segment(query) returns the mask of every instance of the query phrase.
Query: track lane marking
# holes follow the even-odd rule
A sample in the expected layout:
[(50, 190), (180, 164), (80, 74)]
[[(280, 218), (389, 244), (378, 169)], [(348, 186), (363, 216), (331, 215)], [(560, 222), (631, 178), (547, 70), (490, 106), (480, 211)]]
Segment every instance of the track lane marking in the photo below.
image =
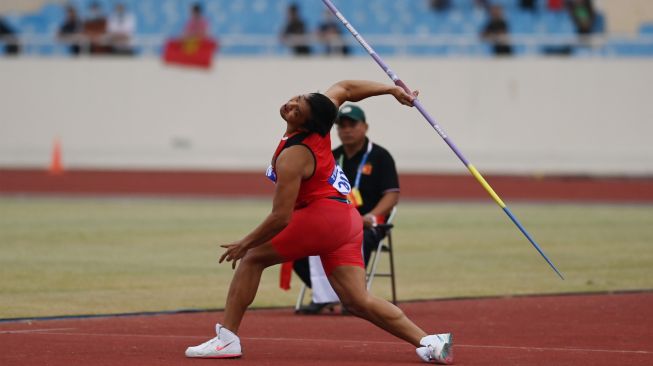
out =
[[(637, 350), (614, 350), (570, 347), (572, 348), (552, 347), (516, 346), (488, 345), (454, 344), (455, 347), (460, 348), (509, 349), (532, 351), (552, 351), (575, 352), (593, 352), (623, 354), (653, 354), (653, 351)], [(49, 329), (23, 331), (0, 331), (0, 334), (21, 334), (21, 333), (49, 335), (76, 336), (115, 337), (138, 337), (161, 338), (207, 339), (205, 336), (173, 335), (131, 334), (99, 333), (71, 333), (59, 332), (62, 330), (74, 330), (78, 328), (55, 328)], [(352, 343), (398, 345), (404, 345), (404, 342), (386, 341), (339, 340), (319, 339), (282, 338), (274, 337), (269, 338), (259, 337), (242, 337), (241, 340), (260, 341), (293, 342), (334, 343)]]
[(577, 348), (573, 347), (571, 348), (549, 347), (540, 347), (518, 346), (502, 346), (480, 345), (460, 345), (454, 344), (454, 347), (473, 348), (507, 349), (511, 349), (526, 350), (530, 351), (534, 350), (541, 351), (557, 351), (580, 352), (592, 352), (615, 353), (638, 354), (653, 354), (653, 351), (631, 350), (615, 350), (597, 349)]
[(17, 330), (6, 330), (0, 331), (0, 334), (16, 334), (35, 333), (48, 333), (52, 331), (60, 331), (75, 330), (78, 328), (44, 328), (43, 329), (39, 329)]

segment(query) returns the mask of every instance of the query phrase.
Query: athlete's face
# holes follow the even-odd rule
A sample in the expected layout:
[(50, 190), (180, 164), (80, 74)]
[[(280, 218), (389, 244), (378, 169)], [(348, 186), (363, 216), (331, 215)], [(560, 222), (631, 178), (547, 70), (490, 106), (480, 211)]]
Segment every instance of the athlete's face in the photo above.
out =
[(295, 127), (301, 127), (304, 123), (310, 116), (310, 106), (306, 99), (306, 95), (298, 95), (289, 100), (288, 102), (281, 106), (280, 110), (280, 114), (283, 119), (291, 125)]
[(343, 145), (356, 145), (361, 143), (364, 141), (368, 127), (367, 123), (360, 121), (356, 121), (346, 118), (344, 118), (339, 121), (337, 125), (337, 129), (338, 135)]

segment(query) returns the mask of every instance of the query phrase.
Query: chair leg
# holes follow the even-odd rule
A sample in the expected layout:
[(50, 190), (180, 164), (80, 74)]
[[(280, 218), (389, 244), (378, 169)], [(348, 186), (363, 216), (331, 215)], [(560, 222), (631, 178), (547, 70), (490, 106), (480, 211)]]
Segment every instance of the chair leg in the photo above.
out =
[[(386, 238), (387, 245), (389, 258), (389, 273), (384, 273), (379, 275), (386, 277), (390, 277), (391, 284), (392, 298), (392, 303), (396, 305), (397, 301), (396, 288), (396, 284), (393, 252), (391, 231), (388, 231)], [(372, 283), (377, 273), (377, 268), (379, 263), (383, 245), (380, 243), (376, 251), (373, 252), (371, 260), (372, 261), (371, 268), (367, 271), (366, 275), (367, 279), (367, 290), (370, 291), (371, 289)]]
[(306, 288), (307, 288), (306, 284), (303, 284), (300, 290), (300, 292), (297, 299), (295, 307), (295, 311), (299, 311), (303, 304), (304, 298), (306, 292)]
[(395, 273), (394, 264), (394, 252), (392, 244), (392, 239), (391, 232), (388, 232), (387, 235), (388, 246), (388, 250), (390, 266), (390, 275), (392, 295), (392, 303), (396, 305), (397, 301), (396, 292)]
[(377, 248), (373, 253), (372, 264), (370, 269), (367, 274), (367, 282), (366, 286), (368, 291), (370, 291), (372, 284), (373, 281), (376, 274), (381, 252), (382, 246), (380, 242)]

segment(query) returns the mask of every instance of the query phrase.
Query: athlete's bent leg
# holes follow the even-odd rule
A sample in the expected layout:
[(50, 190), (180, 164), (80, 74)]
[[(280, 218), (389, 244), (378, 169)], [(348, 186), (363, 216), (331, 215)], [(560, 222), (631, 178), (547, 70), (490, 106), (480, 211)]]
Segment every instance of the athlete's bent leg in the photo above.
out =
[(388, 301), (381, 299), (369, 293), (366, 288), (365, 277), (365, 272), (363, 268), (355, 266), (337, 266), (329, 276), (329, 280), (333, 288), (338, 295), (343, 305), (353, 314), (369, 321), (399, 338), (404, 340), (412, 344), (416, 347), (421, 347), (420, 340), (427, 335), (427, 334), (410, 320), (403, 312), (403, 311)]
[(245, 311), (256, 295), (262, 272), (265, 268), (284, 261), (271, 244), (268, 243), (248, 251), (238, 265), (231, 283), (225, 308), (224, 324), (215, 324), (216, 336), (200, 345), (188, 347), (185, 352), (186, 357), (199, 358), (237, 358), (242, 356), (241, 344), (237, 332)]
[(268, 267), (286, 261), (277, 252), (269, 242), (248, 251), (236, 268), (234, 275), (232, 279), (227, 297), (225, 308), (225, 314), (223, 322), (224, 327), (237, 334), (242, 319), (247, 308), (253, 301), (257, 292), (263, 270)]

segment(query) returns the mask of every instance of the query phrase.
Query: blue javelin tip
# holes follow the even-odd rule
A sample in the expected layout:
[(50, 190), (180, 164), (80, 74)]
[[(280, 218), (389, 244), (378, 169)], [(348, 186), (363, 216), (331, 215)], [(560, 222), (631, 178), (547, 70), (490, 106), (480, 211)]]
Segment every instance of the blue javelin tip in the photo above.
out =
[(511, 212), (508, 207), (503, 207), (504, 212), (508, 215), (513, 222), (526, 237), (534, 247), (561, 279), (564, 280), (564, 277), (535, 241), (525, 229), (516, 217)]

